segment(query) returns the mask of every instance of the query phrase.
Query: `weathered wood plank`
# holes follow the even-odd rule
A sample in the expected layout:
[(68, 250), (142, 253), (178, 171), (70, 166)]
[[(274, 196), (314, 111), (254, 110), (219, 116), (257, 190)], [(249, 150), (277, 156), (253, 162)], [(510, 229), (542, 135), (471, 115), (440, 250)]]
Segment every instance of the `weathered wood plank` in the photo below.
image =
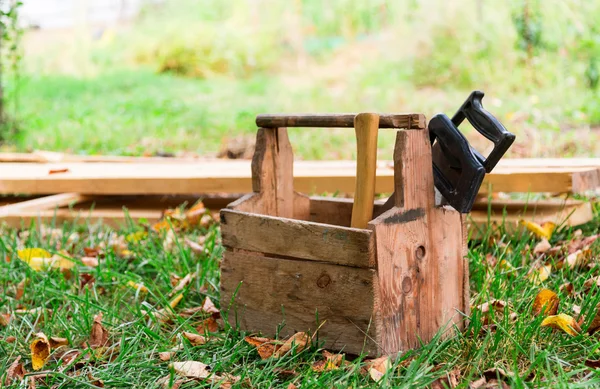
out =
[(431, 157), (431, 149), (426, 133), (400, 131), (398, 135), (395, 151), (395, 206), (382, 214), (368, 225), (375, 233), (377, 260), (377, 271), (378, 289), (375, 310), (376, 324), (378, 328), (377, 339), (381, 353), (394, 354), (418, 346), (421, 341), (428, 341), (451, 321), (461, 325), (456, 311), (463, 308), (463, 241), (460, 214), (449, 208), (434, 208)]
[[(257, 116), (256, 123), (258, 127), (272, 128), (283, 127), (303, 127), (344, 128), (350, 128), (354, 127), (354, 118), (357, 114), (349, 113), (347, 114), (262, 114)], [(426, 117), (421, 114), (410, 113), (406, 114), (380, 114), (380, 119), (379, 128), (423, 129), (426, 127)]]
[(254, 214), (224, 209), (221, 213), (221, 226), (223, 245), (227, 247), (255, 251), (264, 253), (357, 267), (369, 267), (375, 265), (374, 246), (374, 239), (370, 230), (356, 229), (289, 219)]
[(21, 212), (46, 210), (79, 203), (93, 199), (93, 197), (75, 193), (63, 193), (30, 200), (23, 201), (0, 207), (0, 218), (18, 214)]
[(378, 351), (372, 339), (375, 334), (368, 331), (373, 310), (373, 270), (347, 267), (315, 262), (264, 257), (257, 253), (245, 253), (226, 250), (221, 267), (221, 308), (226, 309), (234, 302), (228, 312), (228, 319), (233, 326), (238, 322), (243, 329), (253, 330), (260, 329), (268, 336), (274, 336), (281, 323), (286, 323), (279, 336), (286, 337), (298, 331), (315, 331), (324, 320), (325, 322), (318, 332), (319, 341), (325, 340), (325, 347), (354, 354), (367, 353), (373, 355)]

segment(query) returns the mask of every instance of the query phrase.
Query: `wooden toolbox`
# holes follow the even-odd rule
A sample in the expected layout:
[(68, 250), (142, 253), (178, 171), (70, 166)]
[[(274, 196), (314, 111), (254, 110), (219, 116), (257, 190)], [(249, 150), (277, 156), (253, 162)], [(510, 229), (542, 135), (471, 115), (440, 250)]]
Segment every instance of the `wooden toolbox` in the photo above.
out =
[[(394, 154), (394, 172), (395, 206), (369, 221), (363, 228), (353, 228), (353, 199), (310, 197), (293, 190), (293, 154), (285, 127), (355, 127), (356, 115), (335, 115), (259, 116), (256, 150), (252, 162), (253, 192), (228, 205), (221, 213), (222, 242), (225, 248), (221, 268), (221, 305), (232, 325), (268, 336), (285, 337), (299, 331), (318, 331), (316, 338), (328, 349), (354, 354), (395, 354), (429, 341), (437, 332), (463, 327), (463, 316), (469, 308), (465, 221), (462, 215), (449, 206), (435, 207), (431, 147), (425, 117), (419, 114), (378, 115), (378, 128), (390, 128), (397, 132)], [(362, 148), (357, 125), (358, 169), (369, 167), (374, 157), (365, 165), (362, 160), (367, 149)], [(380, 204), (371, 201), (368, 214), (378, 214)], [(356, 191), (362, 191), (372, 183), (359, 180)]]

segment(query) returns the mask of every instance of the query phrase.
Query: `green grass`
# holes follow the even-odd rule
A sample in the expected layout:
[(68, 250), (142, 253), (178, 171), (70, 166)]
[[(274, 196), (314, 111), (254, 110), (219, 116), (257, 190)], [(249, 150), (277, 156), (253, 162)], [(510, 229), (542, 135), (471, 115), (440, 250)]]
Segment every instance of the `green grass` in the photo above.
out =
[[(145, 239), (128, 242), (130, 257), (123, 257), (109, 248), (97, 269), (77, 265), (68, 277), (59, 271), (35, 272), (16, 257), (15, 250), (25, 247), (42, 247), (54, 252), (67, 247), (75, 259), (84, 256), (83, 247), (110, 246), (111, 237), (122, 236), (145, 229), (132, 223), (117, 233), (100, 226), (65, 227), (53, 234), (33, 226), (20, 231), (4, 229), (0, 241), (0, 256), (11, 261), (0, 260), (0, 314), (20, 309), (42, 308), (39, 314), (20, 314), (5, 328), (0, 327), (0, 375), (20, 355), (27, 370), (31, 372), (29, 344), (40, 330), (48, 335), (68, 338), (70, 348), (84, 350), (95, 314), (103, 313), (103, 325), (108, 329), (112, 346), (103, 354), (59, 373), (59, 363), (51, 357), (44, 369), (48, 374), (45, 379), (37, 381), (37, 387), (88, 388), (93, 379), (101, 379), (107, 387), (158, 388), (158, 379), (172, 374), (168, 363), (159, 361), (158, 352), (168, 351), (181, 342), (182, 347), (170, 361), (196, 360), (209, 364), (216, 373), (231, 373), (243, 379), (238, 386), (256, 388), (285, 387), (292, 382), (299, 387), (378, 387), (368, 375), (360, 374), (365, 358), (349, 358), (350, 364), (342, 369), (319, 373), (312, 371), (311, 365), (321, 358), (319, 344), (280, 359), (261, 360), (254, 348), (244, 342), (244, 333), (227, 326), (211, 338), (207, 344), (194, 347), (178, 338), (182, 331), (192, 331), (205, 316), (199, 314), (186, 319), (176, 315), (184, 309), (200, 306), (207, 296), (219, 304), (219, 263), (221, 251), (218, 225), (177, 234), (173, 246), (165, 248), (165, 236), (151, 231)], [(578, 304), (589, 323), (600, 300), (597, 288), (583, 294), (583, 282), (600, 274), (598, 241), (593, 248), (592, 267), (578, 270), (566, 269), (556, 270), (540, 285), (534, 285), (526, 276), (533, 262), (531, 250), (538, 240), (529, 233), (497, 236), (495, 241), (470, 242), (471, 304), (476, 306), (493, 298), (508, 301), (507, 310), (491, 319), (496, 328), (484, 327), (482, 314), (474, 310), (466, 330), (446, 339), (438, 338), (395, 359), (393, 369), (384, 377), (381, 387), (424, 387), (458, 369), (461, 389), (480, 378), (487, 369), (503, 368), (509, 376), (500, 378), (513, 388), (538, 387), (558, 388), (595, 387), (600, 386), (600, 374), (584, 365), (585, 361), (600, 359), (598, 334), (572, 336), (540, 326), (543, 317), (533, 317), (531, 307), (535, 296), (541, 288), (549, 288), (559, 293), (561, 302), (559, 312), (573, 315), (572, 306)], [(167, 306), (171, 289), (170, 276), (183, 276), (195, 271), (199, 276), (184, 290), (184, 298), (176, 308), (172, 323), (161, 324), (145, 315), (144, 311)], [(184, 236), (194, 239), (205, 235), (207, 254), (195, 254), (184, 242)], [(487, 265), (487, 254), (509, 261), (516, 269), (516, 273)], [(600, 214), (594, 221), (580, 228), (585, 236), (600, 232)], [(573, 239), (573, 229), (563, 228), (554, 235), (551, 242)], [(566, 281), (574, 284), (576, 295), (568, 296), (558, 289)], [(142, 283), (150, 290), (147, 295), (126, 286), (129, 281)], [(92, 287), (80, 287), (80, 276), (90, 274), (96, 279)], [(26, 285), (22, 299), (15, 299), (17, 284), (25, 279)], [(210, 387), (209, 383), (188, 382), (181, 388)], [(297, 376), (291, 377), (280, 374), (281, 369), (295, 371)], [(25, 385), (17, 382), (7, 388), (19, 388)], [(17, 338), (13, 344), (5, 341), (11, 336)], [(516, 321), (510, 318), (511, 311), (518, 315)]]
[[(247, 1), (236, 0), (233, 5), (215, 1), (182, 1), (146, 11), (132, 26), (108, 27), (100, 38), (91, 27), (55, 34), (48, 32), (25, 34), (25, 54), (18, 83), (9, 73), (3, 74), (8, 114), (16, 122), (16, 133), (4, 129), (0, 135), (5, 150), (47, 149), (87, 154), (97, 153), (134, 155), (173, 152), (216, 153), (227, 139), (241, 134), (254, 135), (254, 116), (266, 112), (422, 112), (428, 117), (442, 111), (451, 116), (473, 89), (485, 90), (484, 106), (518, 137), (511, 156), (596, 156), (600, 151), (600, 96), (591, 86), (594, 58), (600, 58), (600, 41), (596, 25), (600, 12), (597, 2), (562, 1), (530, 2), (530, 13), (541, 20), (541, 41), (529, 59), (515, 21), (523, 14), (522, 3), (507, 2), (478, 10), (471, 0), (448, 2), (425, 0), (402, 2), (336, 0), (324, 5), (314, 0), (274, 1), (267, 7), (251, 10)], [(323, 159), (350, 158), (356, 152), (352, 132), (346, 130), (293, 130), (290, 137), (298, 157)], [(381, 156), (390, 159), (392, 138), (384, 134), (379, 144)], [(482, 150), (489, 145), (464, 127), (472, 142)]]

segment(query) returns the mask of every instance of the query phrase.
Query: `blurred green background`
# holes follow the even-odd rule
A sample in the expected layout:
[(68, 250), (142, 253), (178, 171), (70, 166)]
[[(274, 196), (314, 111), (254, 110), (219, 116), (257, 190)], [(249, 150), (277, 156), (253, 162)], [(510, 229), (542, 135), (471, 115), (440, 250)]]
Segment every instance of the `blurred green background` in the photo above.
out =
[[(474, 88), (485, 91), (484, 106), (518, 137), (509, 154), (514, 157), (600, 156), (600, 2), (579, 0), (511, 1), (469, 0), (227, 0), (175, 0), (145, 5), (133, 20), (104, 27), (82, 22), (69, 29), (25, 31), (19, 45), (23, 57), (18, 67), (5, 66), (4, 91), (9, 122), (1, 131), (2, 150), (27, 151), (41, 149), (87, 154), (152, 155), (159, 153), (214, 155), (238, 136), (253, 137), (255, 114), (270, 112), (357, 112), (363, 110), (390, 112), (453, 113)], [(297, 157), (308, 159), (352, 158), (355, 153), (353, 130), (293, 129), (289, 132)], [(380, 137), (380, 157), (390, 159), (394, 135), (387, 132)], [(485, 151), (487, 143), (465, 126), (464, 130), (475, 145)]]

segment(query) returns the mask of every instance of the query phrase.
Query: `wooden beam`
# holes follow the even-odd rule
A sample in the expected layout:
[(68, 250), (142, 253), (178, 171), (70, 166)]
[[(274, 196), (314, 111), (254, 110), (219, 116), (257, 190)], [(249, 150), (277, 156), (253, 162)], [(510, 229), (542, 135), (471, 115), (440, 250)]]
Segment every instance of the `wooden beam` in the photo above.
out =
[[(4, 163), (0, 172), (0, 194), (24, 193), (29, 194), (44, 194), (71, 193), (114, 195), (230, 193), (247, 193), (252, 191), (250, 160), (221, 160), (203, 163), (172, 163), (168, 164), (148, 163), (59, 163), (47, 164), (25, 163)], [(492, 192), (563, 192), (580, 193), (600, 187), (600, 168), (588, 167), (506, 167), (500, 166), (487, 176), (480, 192), (486, 194), (490, 184)], [(356, 163), (352, 161), (296, 161), (294, 165), (294, 190), (308, 194), (330, 192), (353, 193), (355, 186)], [(381, 161), (377, 166), (376, 193), (391, 193), (393, 189), (393, 167)], [(51, 170), (68, 169), (64, 173), (50, 174)]]

